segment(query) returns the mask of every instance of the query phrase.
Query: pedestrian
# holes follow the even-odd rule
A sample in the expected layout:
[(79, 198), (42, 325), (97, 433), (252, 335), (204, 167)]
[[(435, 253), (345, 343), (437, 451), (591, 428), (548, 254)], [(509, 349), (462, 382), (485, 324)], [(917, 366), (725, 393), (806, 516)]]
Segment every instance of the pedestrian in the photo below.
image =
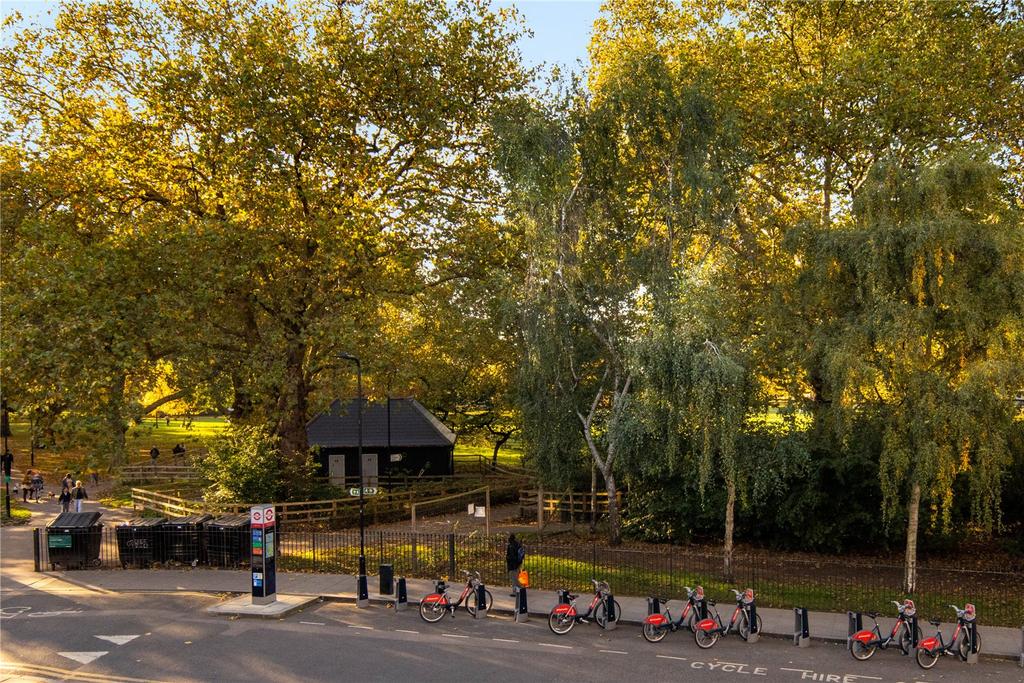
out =
[(14, 457), (10, 450), (5, 450), (0, 460), (2, 460), (2, 465), (3, 475), (7, 477), (11, 477)]
[(62, 488), (60, 495), (58, 499), (61, 505), (62, 512), (69, 512), (69, 509), (72, 498), (71, 495), (71, 490), (67, 488)]
[(181, 443), (177, 443), (172, 450), (175, 460), (182, 459), (185, 453), (185, 448)]
[(82, 501), (89, 498), (83, 484), (81, 481), (76, 481), (75, 486), (71, 491), (71, 497), (74, 501), (75, 507), (75, 512), (82, 512)]
[(24, 475), (21, 483), (21, 487), (23, 498), (23, 502), (27, 504), (27, 498), (32, 488), (32, 477), (35, 471), (29, 468)]
[(516, 537), (513, 532), (509, 537), (506, 554), (506, 562), (509, 580), (512, 590), (511, 596), (516, 596), (516, 590), (519, 586), (518, 574), (523, 564), (526, 552), (525, 547)]
[(171, 421), (169, 416), (168, 415), (165, 419), (165, 425), (168, 426), (170, 425), (170, 421)]
[(154, 445), (150, 451), (151, 462), (155, 465), (160, 453), (158, 448)]
[(69, 491), (74, 485), (74, 480), (71, 473), (66, 473), (65, 477), (62, 479), (61, 483), (62, 489), (66, 489)]
[(44, 487), (44, 479), (40, 471), (34, 471), (31, 481), (35, 500), (38, 504), (40, 495), (42, 494)]

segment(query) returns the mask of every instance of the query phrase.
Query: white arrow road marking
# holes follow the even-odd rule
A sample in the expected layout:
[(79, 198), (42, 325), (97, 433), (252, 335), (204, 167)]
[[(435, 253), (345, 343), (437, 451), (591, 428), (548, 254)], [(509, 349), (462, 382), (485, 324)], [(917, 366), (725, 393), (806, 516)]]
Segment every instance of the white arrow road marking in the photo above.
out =
[(82, 664), (88, 664), (102, 656), (108, 654), (108, 651), (92, 651), (90, 652), (58, 652), (59, 655), (79, 662)]
[(95, 635), (96, 638), (108, 641), (117, 645), (123, 645), (140, 636), (137, 635)]

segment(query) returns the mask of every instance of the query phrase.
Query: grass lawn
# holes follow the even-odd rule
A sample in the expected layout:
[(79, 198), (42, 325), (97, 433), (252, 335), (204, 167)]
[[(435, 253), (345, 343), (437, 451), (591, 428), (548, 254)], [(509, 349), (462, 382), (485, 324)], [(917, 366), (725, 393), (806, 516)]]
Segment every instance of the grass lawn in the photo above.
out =
[[(476, 465), (482, 456), (489, 464), (493, 456), (493, 446), (484, 445), (482, 446), (456, 445), (454, 455), (456, 465), (463, 464), (469, 464)], [(523, 452), (517, 448), (506, 445), (499, 450), (498, 465), (514, 466), (518, 467), (522, 465)]]
[[(147, 419), (143, 424), (132, 426), (126, 436), (130, 462), (149, 462), (149, 449), (155, 445), (161, 452), (160, 461), (167, 463), (171, 462), (171, 449), (180, 442), (188, 450), (201, 449), (203, 440), (218, 434), (228, 426), (227, 418), (216, 417), (196, 417), (187, 428), (178, 420), (172, 418), (168, 426), (164, 420)], [(81, 472), (87, 453), (85, 449), (75, 446), (54, 448), (51, 443), (42, 449), (37, 448), (35, 454), (35, 467), (49, 474), (66, 471)], [(29, 440), (29, 422), (12, 420), (10, 446), (15, 455), (15, 467), (22, 471), (30, 467)]]
[(12, 496), (11, 505), (12, 518), (8, 518), (6, 514), (6, 493), (5, 488), (0, 487), (0, 514), (2, 514), (2, 526), (15, 525), (23, 525), (29, 523), (31, 516), (31, 512), (21, 501)]

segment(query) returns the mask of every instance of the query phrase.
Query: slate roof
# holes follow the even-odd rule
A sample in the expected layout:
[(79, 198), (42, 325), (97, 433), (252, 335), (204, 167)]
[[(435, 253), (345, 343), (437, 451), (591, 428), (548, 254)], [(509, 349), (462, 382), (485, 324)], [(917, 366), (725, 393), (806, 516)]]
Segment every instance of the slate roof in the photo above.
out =
[[(390, 442), (393, 449), (413, 447), (453, 447), (456, 435), (414, 398), (391, 398), (391, 429)], [(347, 399), (344, 404), (337, 398), (330, 406), (307, 423), (307, 435), (310, 446), (320, 446), (326, 448), (349, 447), (355, 448), (357, 444), (357, 404), (355, 399)], [(386, 448), (388, 444), (387, 400), (379, 402), (365, 402), (363, 414), (363, 448)]]

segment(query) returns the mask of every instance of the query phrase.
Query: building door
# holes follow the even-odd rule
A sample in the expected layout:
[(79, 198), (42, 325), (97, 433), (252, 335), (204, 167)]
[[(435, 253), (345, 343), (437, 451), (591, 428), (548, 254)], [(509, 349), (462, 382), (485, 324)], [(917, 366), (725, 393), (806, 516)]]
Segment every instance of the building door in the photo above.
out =
[(375, 453), (363, 453), (362, 471), (363, 477), (363, 486), (378, 486), (378, 455)]
[(329, 454), (329, 478), (330, 484), (344, 487), (346, 483), (345, 480), (346, 473), (345, 468), (345, 453), (338, 454)]

